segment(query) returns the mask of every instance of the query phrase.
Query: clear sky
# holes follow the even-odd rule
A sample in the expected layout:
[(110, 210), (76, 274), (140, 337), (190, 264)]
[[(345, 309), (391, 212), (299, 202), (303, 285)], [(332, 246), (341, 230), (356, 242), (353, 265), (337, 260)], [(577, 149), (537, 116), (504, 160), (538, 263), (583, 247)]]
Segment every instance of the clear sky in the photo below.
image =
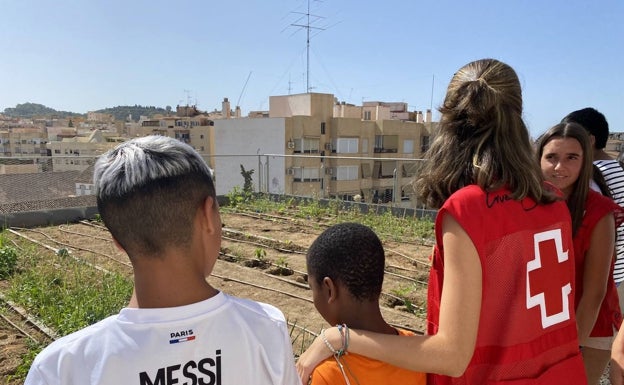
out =
[[(268, 110), (269, 96), (306, 92), (306, 30), (291, 24), (306, 24), (307, 0), (172, 0), (0, 0), (0, 111), (24, 102), (40, 103), (55, 109), (80, 113), (120, 105), (174, 106), (190, 102), (203, 110), (220, 109), (223, 98), (228, 97), (233, 107), (239, 102), (244, 116), (251, 110)], [(572, 110), (592, 105), (606, 115), (612, 132), (624, 132), (624, 2), (620, 0), (505, 0), (382, 0), (310, 0), (311, 22), (309, 77), (313, 92), (332, 93), (341, 101), (356, 104), (371, 100), (407, 102), (411, 111), (440, 106), (447, 84), (455, 71), (470, 61), (486, 57), (498, 58), (516, 69), (523, 87), (526, 121), (532, 134), (537, 136)]]

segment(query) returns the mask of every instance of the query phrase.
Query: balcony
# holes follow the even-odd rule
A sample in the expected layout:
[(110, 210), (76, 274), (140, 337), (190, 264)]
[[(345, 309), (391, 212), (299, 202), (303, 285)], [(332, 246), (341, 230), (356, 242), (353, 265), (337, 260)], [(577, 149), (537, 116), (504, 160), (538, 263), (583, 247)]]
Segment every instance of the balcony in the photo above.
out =
[(396, 153), (398, 152), (398, 148), (379, 148), (375, 147), (374, 149), (374, 153)]

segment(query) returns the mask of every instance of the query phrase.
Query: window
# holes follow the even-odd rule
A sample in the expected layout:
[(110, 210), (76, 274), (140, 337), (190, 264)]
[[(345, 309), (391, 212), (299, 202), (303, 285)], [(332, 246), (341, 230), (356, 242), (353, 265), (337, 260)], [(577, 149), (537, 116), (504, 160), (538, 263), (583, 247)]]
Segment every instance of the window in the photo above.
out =
[(393, 178), (394, 170), (396, 166), (394, 161), (379, 161), (374, 163), (373, 170), (373, 177), (380, 179), (389, 178)]
[(339, 153), (357, 153), (358, 151), (358, 138), (338, 138), (336, 142), (336, 152)]
[(319, 153), (320, 142), (320, 138), (300, 138), (298, 139), (294, 139), (295, 144), (294, 153)]
[(375, 144), (374, 153), (397, 153), (398, 149), (398, 135), (375, 135)]
[(320, 173), (318, 168), (308, 168), (298, 167), (293, 169), (294, 171), (294, 175), (293, 180), (297, 182), (312, 181), (320, 181)]
[(339, 166), (336, 168), (336, 172), (335, 179), (338, 180), (355, 180), (359, 179), (358, 171), (359, 167), (356, 165), (352, 166)]
[(403, 153), (406, 154), (413, 154), (414, 152), (414, 141), (412, 140), (404, 140), (403, 143)]
[(326, 124), (325, 122), (321, 122), (321, 134), (324, 135), (325, 133), (326, 128)]
[(364, 120), (371, 120), (371, 111), (364, 111)]

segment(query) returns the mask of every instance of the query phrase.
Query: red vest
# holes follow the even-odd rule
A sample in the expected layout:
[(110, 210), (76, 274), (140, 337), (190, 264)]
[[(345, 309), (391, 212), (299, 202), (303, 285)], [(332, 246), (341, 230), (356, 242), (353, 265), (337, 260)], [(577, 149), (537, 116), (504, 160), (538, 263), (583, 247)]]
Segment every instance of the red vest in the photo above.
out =
[[(589, 248), (592, 233), (597, 223), (608, 214), (614, 214), (616, 228), (622, 223), (624, 210), (611, 199), (600, 194), (590, 189), (585, 205), (585, 212), (582, 223), (574, 239), (575, 264), (576, 268), (575, 307), (578, 306), (583, 290), (583, 279), (585, 255)], [(622, 314), (620, 309), (617, 291), (614, 280), (609, 279), (607, 283), (607, 290), (603, 301), (595, 324), (590, 336), (593, 337), (608, 337), (614, 335), (614, 329), (617, 330), (622, 322)], [(613, 258), (611, 264), (609, 277), (612, 277), (613, 273), (615, 258)]]
[(507, 189), (488, 194), (475, 184), (459, 190), (448, 199), (438, 213), (436, 221), (436, 242), (430, 274), (428, 298), (428, 334), (436, 334), (439, 322), (439, 308), (444, 279), (444, 252), (442, 242), (442, 217), (452, 215), (470, 237), (480, 257), (482, 270), (482, 303), (475, 351), (466, 372), (459, 378), (430, 374), (427, 384), (496, 384), (511, 380), (514, 385), (529, 384), (562, 384), (583, 385), (587, 383), (578, 345), (574, 308), (574, 259), (569, 210), (563, 201), (547, 205), (538, 205), (530, 199), (515, 202), (508, 194)]

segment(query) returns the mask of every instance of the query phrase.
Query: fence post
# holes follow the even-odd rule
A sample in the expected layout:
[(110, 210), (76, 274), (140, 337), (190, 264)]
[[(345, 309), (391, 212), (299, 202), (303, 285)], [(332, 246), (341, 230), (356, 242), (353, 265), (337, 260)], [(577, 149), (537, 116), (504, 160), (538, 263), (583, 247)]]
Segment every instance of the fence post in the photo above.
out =
[(270, 192), (269, 187), (270, 186), (269, 183), (270, 178), (269, 171), (270, 170), (269, 165), (269, 157), (267, 154), (265, 164), (265, 175), (264, 180), (265, 186), (265, 190), (264, 192), (268, 193)]

